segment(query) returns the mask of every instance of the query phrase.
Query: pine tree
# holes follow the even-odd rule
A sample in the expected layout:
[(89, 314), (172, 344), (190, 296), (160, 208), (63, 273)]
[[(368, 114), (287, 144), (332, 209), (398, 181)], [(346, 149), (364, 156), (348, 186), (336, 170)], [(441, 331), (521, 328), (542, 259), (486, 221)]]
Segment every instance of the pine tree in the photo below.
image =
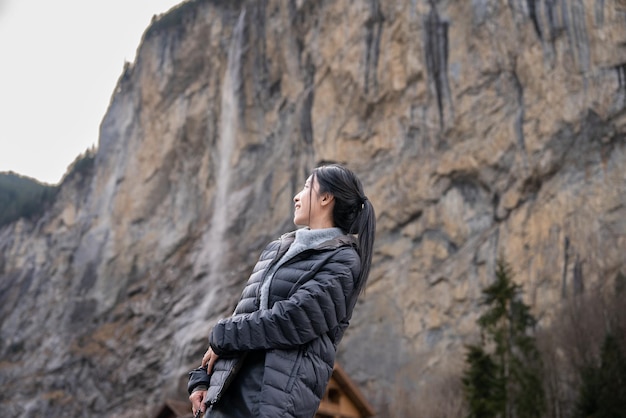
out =
[(576, 416), (582, 418), (592, 417), (597, 418), (626, 418), (626, 360), (618, 341), (610, 332), (605, 337), (601, 351), (600, 366), (588, 366), (582, 370), (582, 383), (577, 404)]
[[(479, 417), (525, 418), (540, 417), (544, 411), (545, 397), (541, 380), (541, 360), (534, 339), (530, 334), (536, 322), (528, 307), (520, 300), (521, 287), (513, 282), (511, 270), (505, 261), (501, 259), (497, 262), (496, 278), (493, 284), (483, 290), (481, 305), (486, 307), (486, 311), (478, 319), (482, 337), (481, 346), (469, 346), (465, 361), (469, 364), (463, 378), (463, 383), (470, 408), (470, 418)], [(481, 372), (487, 373), (485, 378), (478, 378)], [(486, 347), (492, 347), (492, 353), (486, 352)]]
[(498, 366), (495, 364), (490, 355), (485, 352), (481, 346), (469, 345), (465, 360), (470, 367), (466, 370), (462, 379), (471, 412), (468, 418), (495, 418), (503, 408), (504, 397), (503, 396), (503, 385), (498, 376)]

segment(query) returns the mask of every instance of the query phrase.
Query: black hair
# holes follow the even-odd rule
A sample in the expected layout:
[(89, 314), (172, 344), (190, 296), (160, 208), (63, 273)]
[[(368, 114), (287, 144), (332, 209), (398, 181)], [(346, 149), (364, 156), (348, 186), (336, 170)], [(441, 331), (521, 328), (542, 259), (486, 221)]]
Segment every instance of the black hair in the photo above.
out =
[(361, 272), (356, 281), (356, 286), (359, 291), (363, 290), (369, 274), (371, 264), (376, 225), (375, 212), (373, 206), (364, 193), (361, 181), (352, 171), (338, 164), (332, 164), (319, 167), (313, 170), (312, 179), (316, 179), (319, 186), (319, 194), (328, 193), (334, 197), (333, 219), (335, 226), (341, 229), (346, 234), (357, 234), (358, 240), (358, 251), (361, 261)]

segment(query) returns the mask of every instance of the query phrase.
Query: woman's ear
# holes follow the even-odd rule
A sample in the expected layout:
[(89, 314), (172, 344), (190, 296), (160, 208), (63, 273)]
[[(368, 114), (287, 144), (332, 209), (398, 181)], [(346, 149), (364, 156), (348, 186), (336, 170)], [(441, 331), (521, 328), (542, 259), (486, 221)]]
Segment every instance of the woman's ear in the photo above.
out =
[(332, 194), (328, 193), (324, 193), (322, 196), (321, 201), (322, 206), (330, 204), (334, 199), (334, 197)]

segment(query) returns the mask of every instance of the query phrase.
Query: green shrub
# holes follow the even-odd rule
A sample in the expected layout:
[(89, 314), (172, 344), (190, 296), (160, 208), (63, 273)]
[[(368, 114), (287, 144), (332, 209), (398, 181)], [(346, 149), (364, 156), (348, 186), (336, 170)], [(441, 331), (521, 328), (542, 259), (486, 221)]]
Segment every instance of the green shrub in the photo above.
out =
[(95, 146), (89, 148), (83, 153), (78, 156), (68, 167), (66, 175), (64, 177), (63, 182), (73, 178), (78, 175), (82, 177), (89, 176), (91, 173), (95, 163), (96, 150)]
[(196, 8), (195, 4), (200, 2), (197, 0), (192, 0), (180, 4), (174, 7), (167, 12), (159, 16), (153, 16), (153, 19), (150, 25), (145, 32), (144, 38), (147, 39), (156, 33), (168, 30), (173, 27), (183, 27), (185, 14), (192, 12)]

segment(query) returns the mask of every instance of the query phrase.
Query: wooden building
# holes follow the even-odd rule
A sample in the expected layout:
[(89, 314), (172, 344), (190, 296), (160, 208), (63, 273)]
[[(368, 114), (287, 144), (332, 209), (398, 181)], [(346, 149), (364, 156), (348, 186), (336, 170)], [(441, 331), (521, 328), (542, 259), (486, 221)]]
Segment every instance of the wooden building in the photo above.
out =
[(157, 412), (154, 416), (156, 418), (194, 418), (191, 409), (191, 403), (187, 401), (174, 400), (168, 399)]
[[(372, 407), (363, 396), (356, 385), (352, 381), (342, 368), (336, 364), (325, 394), (316, 413), (315, 418), (366, 418), (373, 417), (375, 413)], [(193, 418), (191, 411), (191, 406), (188, 401), (172, 400), (166, 400), (160, 409), (156, 413), (155, 418)]]
[(336, 363), (324, 396), (316, 413), (315, 418), (366, 418), (375, 416), (375, 411), (363, 396), (356, 385), (352, 381), (343, 369)]

